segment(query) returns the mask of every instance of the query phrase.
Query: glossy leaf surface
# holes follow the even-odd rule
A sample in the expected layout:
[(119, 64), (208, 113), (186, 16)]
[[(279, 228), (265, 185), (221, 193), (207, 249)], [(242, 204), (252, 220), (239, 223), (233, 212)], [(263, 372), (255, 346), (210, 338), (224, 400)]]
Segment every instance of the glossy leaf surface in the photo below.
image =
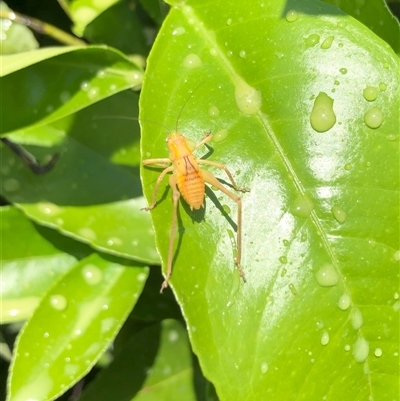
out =
[(137, 93), (128, 91), (104, 100), (69, 117), (52, 124), (14, 133), (10, 139), (20, 143), (39, 160), (46, 160), (51, 154), (60, 153), (60, 157), (52, 171), (43, 175), (34, 175), (9, 148), (1, 147), (1, 160), (3, 179), (0, 183), (1, 192), (6, 199), (17, 204), (30, 217), (38, 223), (54, 228), (67, 235), (86, 243), (102, 251), (150, 263), (158, 262), (158, 255), (154, 248), (154, 239), (149, 215), (140, 209), (146, 205), (143, 198), (139, 178), (139, 135), (137, 122), (129, 119), (130, 115), (137, 115)]
[(19, 335), (12, 366), (12, 373), (9, 379), (9, 388), (8, 401), (25, 401), (29, 399), (51, 400), (63, 392), (88, 372), (105, 350), (118, 332), (141, 292), (148, 273), (147, 268), (116, 259), (107, 259), (95, 254), (82, 260), (49, 291)]
[[(149, 59), (140, 105), (143, 129), (142, 158), (169, 157), (164, 141), (167, 132), (146, 120), (155, 120), (197, 142), (210, 130), (217, 135), (212, 151), (198, 150), (197, 155), (209, 153), (209, 159), (226, 164), (240, 185), (252, 190), (243, 196), (243, 266), (247, 282), (243, 285), (234, 271), (236, 204), (219, 192), (208, 190), (205, 209), (193, 212), (183, 201), (179, 207), (179, 232), (174, 251), (174, 269), (171, 283), (186, 318), (192, 344), (205, 374), (214, 384), (221, 400), (306, 400), (319, 398), (329, 400), (364, 400), (370, 397), (390, 401), (398, 395), (399, 229), (399, 134), (398, 60), (388, 45), (361, 24), (332, 6), (310, 1), (238, 2), (176, 2), (163, 26)], [(159, 192), (159, 202), (152, 215), (165, 269), (173, 210), (166, 178)], [(144, 168), (143, 175), (145, 195), (150, 199), (160, 169)], [(228, 181), (222, 170), (209, 169), (221, 179)]]
[(29, 317), (38, 304), (44, 293), (62, 276), (76, 264), (77, 257), (87, 254), (91, 249), (47, 228), (37, 226), (24, 216), (23, 213), (12, 207), (4, 207), (0, 209), (1, 233), (1, 244), (2, 248), (0, 273), (2, 285), (0, 290), (1, 300), (1, 320), (2, 324), (14, 321), (20, 321)]

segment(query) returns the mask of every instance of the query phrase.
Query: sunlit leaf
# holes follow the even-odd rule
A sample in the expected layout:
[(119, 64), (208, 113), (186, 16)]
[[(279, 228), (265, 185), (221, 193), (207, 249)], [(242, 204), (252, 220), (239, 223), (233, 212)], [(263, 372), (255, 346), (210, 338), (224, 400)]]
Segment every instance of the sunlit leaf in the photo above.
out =
[[(349, 400), (375, 398), (391, 401), (398, 395), (399, 281), (399, 134), (398, 59), (389, 46), (362, 24), (332, 6), (315, 1), (214, 2), (207, 8), (202, 1), (176, 2), (163, 25), (150, 57), (141, 99), (141, 116), (143, 127), (143, 158), (169, 157), (165, 142), (166, 130), (149, 121), (154, 120), (198, 142), (210, 129), (217, 137), (211, 152), (200, 149), (196, 155), (209, 154), (208, 159), (226, 164), (241, 187), (250, 187), (250, 192), (243, 195), (243, 266), (247, 282), (241, 283), (234, 271), (236, 204), (220, 192), (208, 190), (205, 209), (193, 212), (183, 201), (179, 209), (179, 227), (174, 249), (172, 286), (186, 318), (192, 344), (205, 374), (214, 384), (221, 400), (303, 399)], [(166, 192), (166, 178), (159, 191), (159, 203), (152, 213), (159, 249), (166, 266), (172, 214), (171, 191)], [(144, 193), (150, 201), (160, 169), (143, 168)], [(223, 171), (208, 169), (221, 179), (229, 181)]]
[(10, 375), (8, 401), (18, 401), (36, 399), (43, 401), (54, 399), (88, 372), (106, 349), (120, 328), (140, 294), (147, 276), (147, 268), (115, 259), (107, 259), (95, 254), (80, 261), (43, 299), (31, 318), (21, 332), (18, 338)]

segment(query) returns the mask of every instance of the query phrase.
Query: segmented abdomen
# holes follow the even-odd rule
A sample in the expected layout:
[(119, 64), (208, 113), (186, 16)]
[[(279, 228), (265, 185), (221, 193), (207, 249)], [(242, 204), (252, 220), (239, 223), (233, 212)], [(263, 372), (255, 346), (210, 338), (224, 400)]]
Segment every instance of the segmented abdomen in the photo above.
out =
[(177, 172), (177, 182), (178, 188), (181, 194), (190, 207), (197, 210), (201, 208), (203, 204), (204, 200), (204, 196), (205, 188), (204, 180), (202, 174), (200, 170), (196, 170), (191, 164), (186, 164), (186, 174), (184, 174)]

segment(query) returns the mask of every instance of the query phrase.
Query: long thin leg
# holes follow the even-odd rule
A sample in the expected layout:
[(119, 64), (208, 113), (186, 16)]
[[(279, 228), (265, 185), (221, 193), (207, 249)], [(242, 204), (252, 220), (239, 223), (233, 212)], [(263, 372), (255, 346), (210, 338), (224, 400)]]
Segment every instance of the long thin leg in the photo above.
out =
[(168, 167), (161, 172), (157, 180), (154, 190), (152, 199), (152, 203), (147, 207), (142, 209), (147, 211), (152, 209), (155, 207), (157, 199), (157, 195), (161, 182), (167, 173), (172, 172), (174, 168), (174, 166), (172, 165)]
[(212, 139), (213, 135), (211, 133), (207, 133), (201, 141), (195, 145), (195, 147), (191, 150), (193, 151), (204, 145), (204, 144), (208, 142)]
[(242, 205), (241, 198), (237, 195), (229, 190), (214, 176), (210, 172), (205, 170), (201, 170), (203, 175), (204, 180), (209, 184), (219, 189), (237, 203), (237, 208), (238, 212), (237, 217), (237, 250), (236, 265), (238, 269), (240, 275), (246, 282), (245, 278), (244, 273), (241, 267), (241, 262), (242, 236), (241, 231), (242, 233)]
[(234, 189), (238, 191), (244, 192), (248, 192), (251, 190), (247, 188), (239, 188), (236, 183), (232, 175), (226, 166), (220, 163), (214, 162), (212, 161), (200, 159), (196, 161), (200, 164), (204, 164), (208, 165), (224, 170), (231, 182)]
[(161, 294), (164, 289), (168, 287), (168, 282), (170, 277), (172, 273), (172, 265), (174, 245), (175, 234), (176, 232), (177, 216), (178, 202), (180, 197), (180, 193), (177, 187), (176, 179), (175, 175), (171, 175), (169, 179), (169, 184), (172, 188), (173, 210), (173, 215), (170, 236), (170, 240), (168, 253), (167, 266), (167, 270), (164, 282), (162, 284), (160, 291)]
[(168, 158), (155, 158), (153, 159), (145, 159), (142, 161), (143, 165), (153, 165), (156, 167), (166, 167), (170, 165), (171, 164), (171, 160)]

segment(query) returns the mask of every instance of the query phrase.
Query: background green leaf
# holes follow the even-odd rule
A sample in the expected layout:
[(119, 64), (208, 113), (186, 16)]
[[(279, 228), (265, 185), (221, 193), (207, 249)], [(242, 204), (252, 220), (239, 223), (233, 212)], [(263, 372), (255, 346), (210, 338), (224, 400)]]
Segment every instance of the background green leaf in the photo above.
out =
[(98, 376), (81, 397), (81, 401), (102, 400), (144, 400), (148, 400), (172, 399), (189, 401), (196, 400), (192, 379), (192, 363), (190, 349), (186, 331), (179, 322), (172, 320), (166, 320), (159, 324), (151, 325), (136, 333), (132, 337), (117, 354), (112, 364)]
[[(3, 56), (1, 60), (3, 66), (2, 91), (2, 116), (1, 133), (6, 133), (34, 125), (42, 125), (61, 119), (112, 95), (141, 83), (142, 73), (139, 67), (122, 54), (114, 49), (95, 46), (82, 48), (59, 48), (41, 49), (33, 53), (20, 53), (15, 55)], [(47, 78), (53, 76), (52, 80)]]
[(400, 52), (400, 42), (399, 37), (400, 33), (398, 20), (391, 13), (385, 1), (383, 0), (372, 0), (368, 1), (360, 0), (347, 1), (337, 0), (323, 0), (326, 2), (335, 5), (367, 26), (372, 31), (388, 43), (397, 54)]
[(9, 380), (9, 390), (8, 401), (18, 401), (32, 399), (49, 400), (62, 393), (86, 373), (104, 352), (119, 330), (140, 294), (147, 276), (147, 268), (115, 258), (107, 258), (94, 254), (81, 261), (53, 287), (43, 299), (31, 318), (21, 332), (18, 339), (12, 366), (12, 374)]
[[(60, 159), (52, 171), (44, 175), (35, 175), (6, 147), (1, 148), (1, 158), (3, 179), (0, 183), (1, 192), (6, 199), (16, 204), (30, 217), (39, 223), (56, 229), (69, 236), (87, 243), (100, 250), (120, 256), (124, 256), (145, 262), (154, 263), (158, 261), (158, 255), (154, 248), (154, 239), (149, 214), (139, 210), (146, 205), (143, 198), (139, 178), (139, 135), (137, 122), (129, 119), (128, 115), (137, 115), (137, 94), (129, 91), (105, 100), (85, 109), (71, 117), (50, 126), (45, 130), (41, 127), (17, 133), (10, 138), (21, 143), (40, 160), (45, 160), (47, 154), (61, 153)], [(49, 148), (43, 147), (53, 143), (56, 144)]]
[[(0, 26), (0, 39), (1, 41), (0, 54), (8, 54), (17, 53), (30, 50), (37, 49), (39, 46), (33, 34), (29, 28), (25, 26), (15, 23), (11, 19), (0, 18), (1, 25)], [(0, 11), (10, 11), (6, 4), (2, 1), (0, 1)]]
[[(247, 282), (239, 285), (234, 269), (234, 247), (230, 239), (235, 229), (236, 204), (226, 197), (208, 190), (205, 209), (193, 213), (183, 202), (179, 208), (179, 238), (175, 245), (173, 277), (171, 283), (185, 316), (192, 343), (205, 375), (214, 383), (221, 400), (302, 399), (350, 400), (377, 397), (382, 400), (393, 400), (398, 394), (398, 365), (399, 217), (399, 138), (398, 59), (388, 45), (357, 21), (331, 6), (311, 1), (252, 2), (241, 5), (228, 1), (213, 2), (211, 9), (198, 1), (174, 2), (150, 55), (140, 103), (143, 129), (142, 158), (167, 157), (164, 130), (147, 121), (154, 120), (198, 142), (209, 130), (227, 139), (214, 143), (209, 159), (227, 164), (240, 186), (250, 187), (251, 192), (243, 196), (244, 213), (243, 264)], [(159, 193), (160, 201), (152, 213), (158, 244), (165, 265), (167, 257), (172, 206), (166, 180)], [(324, 93), (334, 101), (324, 110), (335, 113), (336, 121), (325, 133), (315, 131), (309, 120), (319, 93)], [(159, 170), (144, 168), (143, 175), (145, 195), (150, 199)], [(384, 115), (379, 128), (371, 129), (367, 113), (374, 106)], [(369, 102), (363, 92), (371, 86), (377, 98)], [(210, 170), (225, 181), (222, 171)], [(260, 105), (252, 88), (262, 96)]]
[(2, 247), (0, 273), (2, 283), (1, 290), (1, 324), (27, 319), (36, 307), (42, 296), (55, 282), (75, 265), (77, 258), (90, 254), (90, 248), (80, 244), (47, 228), (35, 225), (14, 207), (4, 207), (0, 209), (1, 233), (1, 243)]

